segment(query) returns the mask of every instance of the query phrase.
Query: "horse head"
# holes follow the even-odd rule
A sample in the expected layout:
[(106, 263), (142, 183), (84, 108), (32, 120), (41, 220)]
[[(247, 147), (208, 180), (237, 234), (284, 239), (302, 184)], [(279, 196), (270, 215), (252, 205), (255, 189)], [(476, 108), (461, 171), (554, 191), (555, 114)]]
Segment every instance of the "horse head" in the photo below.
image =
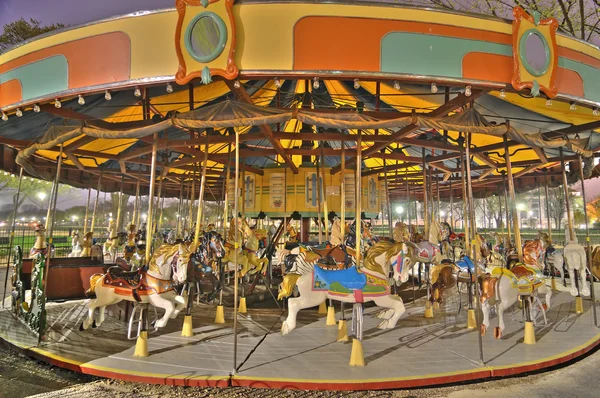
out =
[(204, 243), (206, 247), (208, 247), (214, 257), (219, 259), (225, 257), (225, 250), (221, 236), (215, 231), (209, 231), (204, 237)]
[(179, 243), (181, 244), (175, 245), (177, 249), (170, 258), (172, 271), (172, 279), (178, 284), (184, 284), (187, 280), (187, 273), (189, 264), (191, 260), (192, 253), (185, 244)]

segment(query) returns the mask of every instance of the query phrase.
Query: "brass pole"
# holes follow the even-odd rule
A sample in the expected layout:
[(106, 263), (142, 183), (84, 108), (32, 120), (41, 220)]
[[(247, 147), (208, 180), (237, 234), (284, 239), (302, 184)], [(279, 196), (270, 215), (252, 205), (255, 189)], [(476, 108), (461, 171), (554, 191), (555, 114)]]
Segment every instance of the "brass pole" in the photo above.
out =
[(566, 175), (566, 171), (563, 153), (562, 147), (560, 147), (559, 150), (561, 162), (561, 166), (563, 185), (563, 190), (565, 197), (566, 210), (567, 216), (569, 236), (569, 241), (574, 241), (575, 235), (573, 227), (573, 223), (570, 206), (568, 187), (568, 184)]
[[(471, 243), (472, 250), (471, 254), (473, 259), (476, 259), (475, 252), (477, 250), (476, 241), (476, 226), (474, 214), (472, 179), (471, 181), (470, 153), (471, 139), (472, 137), (470, 133), (466, 133), (465, 157), (466, 157), (467, 184), (468, 188), (468, 208), (471, 215), (471, 223), (470, 227), (472, 244)], [(477, 284), (474, 289), (476, 301), (476, 323), (477, 327), (476, 330), (480, 330), (481, 325), (480, 304), (479, 290)], [(482, 337), (481, 333), (477, 333), (479, 349), (481, 363), (484, 363)], [(478, 281), (478, 266), (474, 266), (474, 275), (475, 281)]]
[(449, 187), (450, 195), (449, 202), (450, 210), (449, 208), (450, 214), (450, 219), (451, 229), (453, 230), (455, 229), (453, 211), (453, 192), (452, 181), (450, 178), (449, 183)]
[(467, 253), (471, 254), (471, 244), (469, 226), (469, 217), (467, 205), (466, 167), (465, 158), (464, 147), (464, 143), (465, 137), (461, 134), (459, 139), (460, 155), (462, 190), (463, 221), (463, 227), (465, 235), (465, 244)]
[(193, 248), (194, 250), (198, 247), (200, 234), (200, 224), (201, 226), (203, 208), (202, 204), (204, 199), (204, 195), (206, 182), (206, 176), (208, 156), (209, 148), (209, 143), (208, 141), (209, 137), (206, 133), (206, 141), (204, 155), (202, 170), (200, 186), (200, 190), (198, 200), (198, 205), (196, 223), (193, 244)]
[(361, 138), (362, 131), (358, 129), (357, 146), (356, 178), (356, 249), (356, 264), (359, 268), (362, 255), (361, 250), (361, 234), (362, 220), (361, 216), (362, 212), (362, 186), (361, 182), (362, 172), (362, 136)]
[[(588, 271), (590, 275), (590, 287), (591, 299), (593, 314), (594, 322), (594, 326), (597, 326), (597, 313), (595, 296), (594, 279), (594, 275), (592, 272), (592, 255), (590, 243), (590, 238), (588, 220), (588, 216), (586, 202), (585, 189), (583, 169), (583, 161), (581, 155), (579, 155), (579, 171), (581, 183), (581, 194), (583, 201), (584, 216), (585, 220), (586, 232), (586, 252), (587, 264)], [(572, 275), (571, 278), (575, 278)]]
[(505, 161), (507, 170), (508, 183), (510, 198), (512, 203), (513, 219), (513, 225), (515, 240), (515, 245), (517, 250), (519, 261), (522, 262), (523, 260), (523, 251), (519, 227), (515, 193), (513, 176), (509, 150), (508, 143), (508, 138), (504, 134)]
[(195, 163), (194, 166), (194, 170), (192, 173), (192, 182), (190, 191), (189, 210), (188, 215), (188, 219), (190, 223), (190, 234), (191, 232), (193, 216), (193, 204), (195, 200), (195, 189), (196, 175), (197, 167)]
[(322, 185), (319, 180), (321, 179), (320, 174), (320, 161), (316, 160), (317, 190), (317, 216), (318, 238), (319, 244), (323, 244), (323, 223), (322, 225), (321, 220), (322, 198), (323, 200), (322, 193), (323, 195), (322, 189)]
[(341, 201), (340, 205), (341, 227), (341, 239), (343, 243), (345, 241), (346, 211), (345, 213), (346, 208), (345, 203), (345, 143), (343, 140), (341, 143), (341, 177), (340, 190), (341, 188), (340, 197), (340, 201)]
[[(411, 227), (411, 211), (410, 196), (410, 192), (408, 178), (408, 169), (406, 166), (404, 175), (406, 188), (407, 213), (408, 226)], [(415, 210), (417, 214), (416, 203), (416, 199), (415, 201)], [(419, 224), (416, 221), (415, 224)]]
[(158, 141), (158, 133), (154, 133), (153, 136), (152, 152), (151, 169), (149, 185), (149, 202), (147, 216), (146, 241), (146, 245), (145, 256), (146, 264), (149, 264), (150, 259), (151, 255), (153, 232), (153, 213), (154, 197), (154, 193), (156, 174), (157, 147)]
[(89, 208), (91, 195), (91, 184), (88, 188), (88, 195), (87, 197), (86, 208), (83, 223), (84, 227), (83, 231), (83, 235), (85, 235), (87, 232), (87, 228), (89, 212)]
[(239, 132), (236, 128), (235, 135), (235, 183), (234, 181), (235, 195), (234, 212), (235, 214), (234, 221), (236, 225), (234, 227), (235, 234), (234, 253), (234, 261), (235, 265), (234, 270), (234, 299), (233, 322), (234, 335), (233, 358), (233, 374), (237, 374), (237, 343), (238, 321), (237, 319), (238, 309), (238, 254), (239, 248), (238, 243), (239, 237), (239, 228), (237, 227), (239, 186), (239, 171), (240, 165), (239, 142)]
[(13, 246), (17, 215), (21, 190), (21, 186), (23, 177), (23, 167), (21, 167), (19, 173), (18, 186), (16, 196), (14, 200), (15, 205), (13, 209), (12, 217), (12, 221), (8, 251), (6, 267), (6, 273), (4, 283), (3, 297), (0, 303), (0, 308), (4, 308), (4, 302), (6, 297), (8, 278), (9, 280), (9, 275), (11, 256), (13, 252)]
[(223, 226), (223, 238), (227, 240), (227, 229), (229, 201), (229, 197), (230, 173), (231, 151), (231, 143), (228, 146), (228, 158), (226, 174), (225, 188), (224, 199), (224, 203)]
[(425, 161), (425, 147), (422, 150), (422, 161), (423, 183), (423, 195), (424, 217), (424, 236), (427, 240), (429, 236), (428, 232), (429, 230), (429, 217), (428, 188), (427, 169)]
[(437, 214), (438, 222), (441, 223), (441, 208), (440, 189), (440, 183), (439, 178), (436, 178), (436, 182), (437, 200)]
[(391, 207), (391, 201), (389, 188), (388, 175), (387, 163), (386, 159), (383, 159), (384, 165), (384, 181), (385, 193), (387, 209), (387, 214), (389, 234), (390, 238), (393, 238), (393, 231)]
[(329, 241), (329, 232), (328, 213), (328, 209), (326, 187), (325, 161), (324, 152), (324, 147), (325, 146), (321, 145), (321, 155), (320, 159), (321, 163), (321, 169), (322, 179), (321, 184), (322, 188), (321, 188), (323, 208), (323, 213), (324, 217), (323, 218), (325, 233), (325, 241)]
[(92, 215), (91, 225), (90, 230), (93, 234), (95, 231), (95, 223), (97, 212), (101, 187), (101, 183), (104, 169), (102, 169), (98, 180), (96, 196)]
[(509, 210), (508, 195), (507, 189), (506, 174), (503, 170), (501, 173), (502, 174), (503, 182), (503, 189), (505, 205), (505, 213), (506, 221), (507, 235), (508, 243), (510, 244), (512, 240), (511, 237), (511, 223), (509, 214)]
[(538, 186), (537, 188), (538, 194), (538, 219), (540, 227), (539, 226), (540, 232), (543, 226), (542, 218), (541, 189), (539, 182), (536, 176), (535, 180)]
[(138, 229), (140, 228), (140, 182), (141, 166), (138, 172), (136, 187), (136, 197), (134, 203), (134, 212), (132, 219), (132, 223), (134, 219), (135, 220), (135, 224)]
[(184, 184), (184, 177), (183, 174), (180, 180), (180, 193), (177, 211), (177, 216), (176, 233), (176, 237), (180, 237), (181, 227), (181, 222), (183, 218), (182, 215), (183, 206)]
[(548, 183), (547, 178), (546, 177), (544, 186), (545, 190), (545, 203), (546, 209), (547, 227), (550, 243), (552, 243), (552, 232), (549, 205)]
[(122, 207), (123, 197), (123, 195), (124, 175), (121, 176), (120, 192), (119, 190), (117, 213), (116, 221), (117, 231), (121, 228)]

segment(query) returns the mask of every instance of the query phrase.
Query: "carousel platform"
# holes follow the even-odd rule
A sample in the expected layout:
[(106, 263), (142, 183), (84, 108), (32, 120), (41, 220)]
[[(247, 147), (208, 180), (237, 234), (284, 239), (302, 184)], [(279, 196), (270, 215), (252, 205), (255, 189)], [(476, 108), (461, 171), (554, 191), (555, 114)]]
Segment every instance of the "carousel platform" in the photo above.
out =
[[(514, 312), (505, 316), (507, 326), (503, 340), (495, 340), (490, 332), (483, 339), (484, 363), (479, 360), (477, 331), (466, 329), (466, 310), (457, 315), (458, 295), (449, 293), (442, 308), (436, 311), (433, 319), (423, 318), (423, 298), (407, 305), (407, 312), (393, 330), (378, 330), (375, 306), (365, 309), (364, 342), (365, 367), (348, 366), (352, 344), (335, 342), (338, 327), (325, 326), (325, 317), (317, 315), (316, 309), (302, 310), (298, 318), (298, 327), (285, 337), (278, 332), (287, 313), (276, 310), (250, 308), (248, 314), (239, 315), (238, 354), (238, 372), (233, 376), (233, 337), (232, 312), (226, 310), (226, 323), (220, 326), (213, 323), (215, 312), (213, 307), (202, 305), (194, 307), (193, 317), (194, 337), (180, 337), (183, 315), (172, 321), (160, 332), (149, 334), (149, 358), (133, 357), (135, 341), (126, 340), (127, 324), (109, 316), (99, 328), (79, 332), (79, 326), (86, 312), (85, 301), (50, 304), (48, 308), (48, 323), (50, 330), (45, 340), (37, 347), (35, 338), (6, 311), (0, 311), (0, 337), (26, 354), (54, 365), (97, 376), (158, 384), (200, 386), (245, 386), (263, 388), (356, 390), (406, 388), (448, 384), (522, 374), (547, 369), (583, 356), (600, 343), (600, 330), (594, 327), (590, 300), (584, 300), (584, 314), (575, 314), (575, 300), (566, 292), (557, 292), (548, 314), (548, 325), (536, 327), (537, 345), (524, 345), (521, 311), (515, 305)], [(497, 324), (493, 315), (492, 327)]]

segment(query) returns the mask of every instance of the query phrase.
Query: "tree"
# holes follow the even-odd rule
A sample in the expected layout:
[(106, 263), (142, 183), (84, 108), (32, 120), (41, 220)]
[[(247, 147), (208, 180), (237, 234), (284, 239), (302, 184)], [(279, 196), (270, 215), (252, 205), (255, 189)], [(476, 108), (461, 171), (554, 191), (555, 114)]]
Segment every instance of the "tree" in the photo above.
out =
[(600, 40), (600, 0), (560, 0), (552, 1), (530, 0), (466, 0), (462, 1), (450, 0), (405, 0), (404, 3), (424, 6), (428, 5), (446, 9), (492, 15), (501, 18), (512, 19), (512, 9), (516, 6), (520, 6), (529, 12), (537, 11), (545, 18), (556, 18), (559, 24), (559, 31), (572, 35), (580, 39), (597, 44)]
[(550, 216), (554, 221), (557, 228), (559, 231), (561, 228), (561, 224), (566, 211), (566, 202), (563, 187), (552, 188), (548, 190), (548, 211)]
[(28, 22), (23, 18), (18, 20), (4, 25), (4, 32), (0, 36), (0, 54), (4, 52), (9, 48), (14, 46), (28, 39), (58, 29), (65, 28), (64, 24), (59, 23), (46, 26), (40, 26), (41, 22), (32, 18)]

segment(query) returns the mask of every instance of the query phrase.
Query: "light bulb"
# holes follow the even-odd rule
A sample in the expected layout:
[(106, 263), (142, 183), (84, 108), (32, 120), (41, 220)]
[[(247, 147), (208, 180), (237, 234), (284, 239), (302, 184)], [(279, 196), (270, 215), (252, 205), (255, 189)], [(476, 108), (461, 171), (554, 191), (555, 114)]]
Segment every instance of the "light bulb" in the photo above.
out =
[(359, 89), (360, 87), (360, 83), (358, 78), (357, 78), (355, 79), (354, 80), (354, 89)]
[(81, 105), (85, 105), (85, 100), (83, 96), (83, 95), (80, 94), (78, 97), (78, 104)]
[(112, 97), (109, 91), (107, 90), (105, 90), (105, 96), (104, 96), (106, 101), (110, 101), (112, 98)]
[(20, 108), (17, 108), (16, 112), (16, 116), (18, 117), (22, 117), (23, 115), (23, 114)]
[(134, 96), (137, 97), (141, 97), (141, 91), (139, 87), (137, 85), (134, 90)]
[(276, 77), (275, 79), (274, 77), (274, 83), (276, 88), (281, 88), (281, 84), (280, 80)]
[(236, 80), (233, 85), (235, 87), (233, 88), (239, 89), (241, 86), (240, 82), (237, 80)]
[(319, 79), (318, 77), (314, 77), (313, 82), (313, 89), (318, 89), (320, 86)]
[(506, 98), (506, 93), (504, 89), (501, 89), (500, 94), (500, 98), (504, 98), (502, 99)]
[(551, 99), (548, 99), (546, 102), (546, 106), (549, 107), (553, 106), (551, 105), (553, 104)]
[(4, 112), (2, 112), (2, 119), (3, 121), (7, 121), (8, 119), (8, 117), (6, 113)]
[(593, 116), (600, 116), (600, 112), (598, 108), (594, 108), (592, 112)]
[(173, 86), (169, 83), (167, 83), (166, 88), (166, 92), (168, 93), (172, 93), (173, 91)]
[(55, 108), (61, 108), (62, 106), (62, 105), (59, 99), (55, 99), (55, 100), (54, 104)]
[(472, 93), (471, 88), (471, 87), (469, 84), (467, 87), (466, 85), (465, 92), (465, 96), (470, 97)]
[(432, 83), (431, 84), (431, 91), (432, 93), (436, 93), (438, 92), (438, 88), (436, 83), (434, 82)]
[(394, 89), (398, 91), (400, 90), (400, 83), (398, 81), (394, 81), (393, 86)]
[(41, 110), (39, 105), (38, 104), (34, 104), (33, 109), (33, 110), (35, 113), (39, 113), (40, 111)]
[(577, 108), (575, 103), (573, 101), (570, 105), (570, 108), (568, 108), (572, 111), (575, 111)]

